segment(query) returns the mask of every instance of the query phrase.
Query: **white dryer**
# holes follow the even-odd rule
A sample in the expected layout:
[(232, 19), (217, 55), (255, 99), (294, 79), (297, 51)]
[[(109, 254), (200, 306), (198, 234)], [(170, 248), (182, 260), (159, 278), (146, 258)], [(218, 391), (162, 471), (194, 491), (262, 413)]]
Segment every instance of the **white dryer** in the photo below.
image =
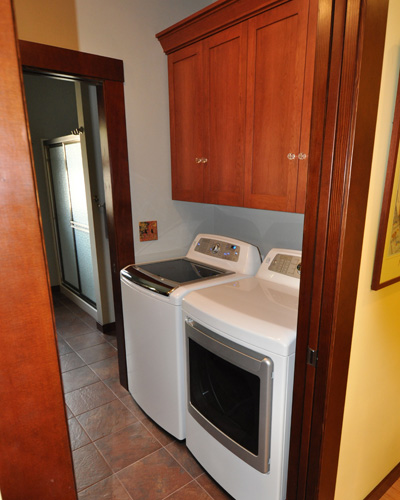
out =
[(185, 327), (187, 374), (187, 447), (214, 479), (237, 500), (284, 500), (286, 496), (287, 471), (290, 431), (299, 286), (301, 265), (301, 251), (273, 249), (268, 254), (255, 276), (206, 289), (194, 291), (184, 297), (182, 309)]
[(255, 275), (262, 261), (257, 246), (231, 238), (208, 234), (199, 234), (192, 243), (185, 257), (128, 266), (121, 271), (121, 284), (129, 391), (141, 408), (158, 424), (178, 439), (185, 439), (186, 385), (184, 350), (184, 334), (181, 318), (183, 297), (191, 291)]

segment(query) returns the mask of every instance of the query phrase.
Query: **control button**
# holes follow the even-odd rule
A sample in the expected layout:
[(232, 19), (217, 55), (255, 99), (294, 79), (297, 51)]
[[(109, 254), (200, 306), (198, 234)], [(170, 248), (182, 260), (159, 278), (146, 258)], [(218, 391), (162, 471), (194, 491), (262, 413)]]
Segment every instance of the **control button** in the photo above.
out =
[(218, 243), (217, 243), (212, 247), (211, 251), (213, 251), (211, 252), (215, 254), (219, 252), (220, 248), (220, 244)]

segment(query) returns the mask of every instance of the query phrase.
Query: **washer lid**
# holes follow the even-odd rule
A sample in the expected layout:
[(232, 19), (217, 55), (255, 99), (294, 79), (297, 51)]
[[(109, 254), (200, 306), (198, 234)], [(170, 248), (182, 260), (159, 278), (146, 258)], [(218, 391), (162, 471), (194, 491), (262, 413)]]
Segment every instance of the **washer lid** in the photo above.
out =
[(191, 316), (200, 322), (232, 338), (243, 341), (251, 345), (283, 356), (287, 356), (295, 352), (295, 347), (297, 323), (298, 291), (278, 284), (269, 282), (255, 277), (251, 277), (201, 290), (191, 292), (183, 300), (183, 310), (186, 315)]
[(121, 271), (121, 275), (130, 281), (138, 285), (156, 292), (167, 296), (178, 287), (181, 285), (195, 282), (219, 276), (232, 274), (232, 272), (198, 263), (185, 258), (179, 258), (170, 260), (160, 261), (138, 265), (132, 265), (128, 266)]

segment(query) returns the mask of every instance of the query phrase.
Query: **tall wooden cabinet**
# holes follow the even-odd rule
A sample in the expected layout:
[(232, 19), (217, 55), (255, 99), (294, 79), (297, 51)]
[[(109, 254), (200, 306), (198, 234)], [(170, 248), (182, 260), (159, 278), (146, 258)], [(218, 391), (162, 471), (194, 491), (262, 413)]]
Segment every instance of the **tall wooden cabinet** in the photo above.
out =
[(198, 13), (157, 35), (168, 57), (169, 75), (172, 178), (172, 199), (284, 211), (299, 212), (304, 211), (310, 121), (314, 42), (315, 0), (219, 0)]

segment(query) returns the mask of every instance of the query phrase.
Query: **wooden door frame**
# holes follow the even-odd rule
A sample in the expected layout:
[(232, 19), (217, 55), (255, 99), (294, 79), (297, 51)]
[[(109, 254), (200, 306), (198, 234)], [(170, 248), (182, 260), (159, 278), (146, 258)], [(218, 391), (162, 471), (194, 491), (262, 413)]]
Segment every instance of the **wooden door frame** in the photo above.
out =
[[(304, 231), (302, 273), (299, 308), (298, 341), (296, 352), (295, 385), (293, 404), (291, 445), (289, 463), (288, 500), (334, 499), (356, 299), (378, 104), (388, 8), (388, 0), (319, 0), (319, 7), (308, 179)], [(308, 346), (319, 354), (316, 366), (307, 362)]]
[(134, 263), (133, 229), (132, 222), (128, 156), (125, 116), (124, 89), (123, 85), (124, 79), (123, 62), (119, 60), (41, 44), (20, 40), (19, 45), (21, 64), (24, 69), (42, 74), (62, 76), (75, 80), (91, 81), (97, 84), (100, 132), (107, 219), (110, 250), (118, 355), (120, 382), (126, 389), (128, 385), (120, 281), (119, 271), (127, 265)]

